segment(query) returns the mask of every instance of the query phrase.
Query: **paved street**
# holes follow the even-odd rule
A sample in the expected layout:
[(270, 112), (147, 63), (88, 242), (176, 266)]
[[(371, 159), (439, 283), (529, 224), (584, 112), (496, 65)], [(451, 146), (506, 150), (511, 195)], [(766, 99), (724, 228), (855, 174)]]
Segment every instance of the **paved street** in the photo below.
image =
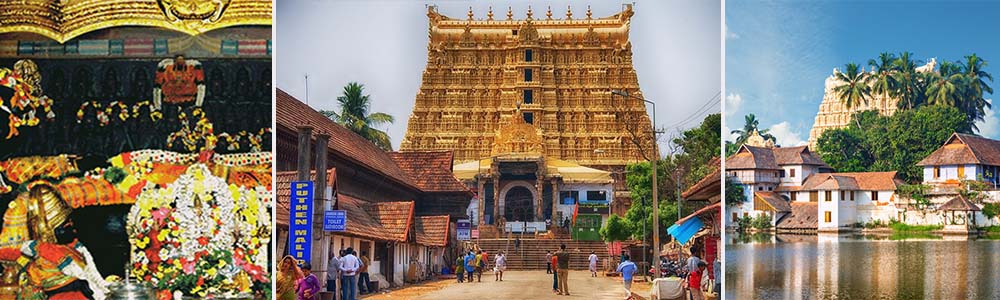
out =
[[(492, 273), (484, 273), (481, 282), (459, 284), (453, 280), (445, 282), (435, 282), (406, 288), (389, 293), (366, 298), (374, 300), (381, 299), (445, 300), (456, 299), (482, 300), (535, 299), (606, 299), (611, 300), (624, 298), (624, 292), (619, 278), (605, 277), (589, 277), (589, 271), (573, 271), (569, 275), (569, 282), (570, 296), (559, 296), (552, 293), (552, 275), (541, 271), (509, 271), (504, 273), (504, 282), (496, 282)], [(649, 295), (649, 283), (636, 283), (633, 287), (633, 291), (645, 297)]]

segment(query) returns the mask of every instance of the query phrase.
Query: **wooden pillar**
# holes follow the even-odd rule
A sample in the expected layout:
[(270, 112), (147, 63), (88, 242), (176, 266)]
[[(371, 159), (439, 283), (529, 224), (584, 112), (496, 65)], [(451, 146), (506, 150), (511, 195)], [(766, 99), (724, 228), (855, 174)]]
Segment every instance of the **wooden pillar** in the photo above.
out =
[(311, 137), (313, 128), (310, 126), (297, 126), (298, 134), (298, 143), (297, 180), (300, 181), (308, 181), (311, 167), (310, 164), (310, 151)]
[(494, 205), (493, 210), (494, 212), (493, 217), (492, 224), (496, 224), (500, 217), (501, 210), (500, 207), (500, 193), (499, 178), (498, 174), (493, 174), (492, 180), (493, 180)]
[(550, 225), (550, 230), (554, 230), (557, 226), (557, 221), (555, 217), (557, 216), (557, 209), (559, 201), (559, 192), (558, 188), (557, 179), (553, 178), (551, 181), (552, 187), (552, 199), (553, 197), (552, 205), (552, 209), (550, 217), (551, 220)]
[(534, 195), (535, 209), (535, 221), (544, 221), (542, 206), (543, 207), (542, 197), (543, 191), (543, 179), (540, 171), (536, 176), (536, 185), (535, 183), (536, 194)]
[(478, 208), (477, 215), (478, 225), (484, 225), (485, 203), (485, 196), (484, 191), (485, 192), (484, 186), (485, 184), (482, 178), (478, 178), (477, 183), (478, 187), (478, 191), (477, 195), (478, 199)]

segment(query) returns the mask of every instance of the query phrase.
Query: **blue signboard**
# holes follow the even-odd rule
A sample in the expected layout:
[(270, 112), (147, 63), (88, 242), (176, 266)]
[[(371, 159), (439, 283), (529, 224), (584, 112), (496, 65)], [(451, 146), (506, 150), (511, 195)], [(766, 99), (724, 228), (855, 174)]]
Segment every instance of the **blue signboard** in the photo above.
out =
[(296, 181), (291, 183), (291, 188), (289, 234), (289, 254), (301, 263), (311, 259), (312, 223), (312, 217), (314, 198), (313, 182), (309, 181)]
[(471, 240), (471, 221), (467, 219), (457, 220), (457, 240), (464, 241)]
[(329, 231), (342, 232), (346, 230), (346, 224), (347, 218), (346, 211), (342, 210), (334, 210), (330, 211), (324, 211), (324, 231)]

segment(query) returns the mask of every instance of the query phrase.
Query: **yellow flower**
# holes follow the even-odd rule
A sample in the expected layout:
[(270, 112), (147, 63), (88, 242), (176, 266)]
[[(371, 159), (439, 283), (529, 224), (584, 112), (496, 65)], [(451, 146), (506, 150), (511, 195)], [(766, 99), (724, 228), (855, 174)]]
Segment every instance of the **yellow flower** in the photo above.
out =
[(206, 275), (207, 273), (208, 277), (215, 277), (217, 273), (217, 272), (216, 268), (210, 268), (206, 270)]
[(144, 249), (149, 244), (150, 240), (148, 236), (140, 240), (136, 241), (136, 246), (140, 249)]
[(165, 241), (166, 239), (169, 234), (169, 230), (168, 230), (164, 229), (166, 230), (161, 230), (157, 235), (157, 240), (160, 241)]

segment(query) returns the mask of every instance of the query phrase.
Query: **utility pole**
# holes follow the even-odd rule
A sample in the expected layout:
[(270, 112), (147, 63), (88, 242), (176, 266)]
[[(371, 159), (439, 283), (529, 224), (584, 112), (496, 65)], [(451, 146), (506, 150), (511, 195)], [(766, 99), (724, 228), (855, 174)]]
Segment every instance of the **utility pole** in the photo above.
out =
[[(653, 234), (653, 249), (655, 261), (659, 262), (660, 245), (659, 232), (660, 228), (659, 224), (658, 207), (658, 184), (657, 175), (658, 171), (657, 167), (657, 163), (659, 159), (659, 151), (656, 144), (658, 132), (655, 127), (656, 121), (656, 115), (655, 102), (650, 101), (636, 96), (633, 96), (624, 91), (618, 90), (611, 90), (612, 94), (630, 98), (637, 99), (652, 105), (652, 124), (651, 128), (654, 140), (654, 147), (653, 145), (654, 154), (653, 159), (651, 164), (652, 168), (652, 200), (653, 226), (652, 230)], [(653, 278), (659, 278), (659, 271), (655, 272)]]

